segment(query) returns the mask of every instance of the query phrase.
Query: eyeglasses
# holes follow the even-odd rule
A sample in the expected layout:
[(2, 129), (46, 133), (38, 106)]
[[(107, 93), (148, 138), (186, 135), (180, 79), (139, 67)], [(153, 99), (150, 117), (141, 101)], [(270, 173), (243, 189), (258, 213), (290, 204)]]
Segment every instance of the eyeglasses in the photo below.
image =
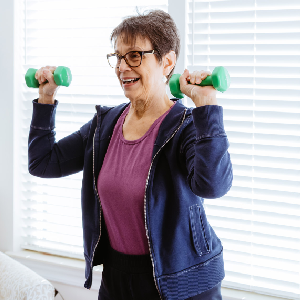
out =
[(113, 68), (119, 67), (121, 62), (121, 61), (123, 57), (128, 66), (132, 67), (136, 67), (140, 66), (142, 62), (142, 58), (144, 54), (153, 54), (157, 51), (153, 50), (148, 50), (150, 51), (131, 51), (122, 56), (123, 55), (121, 55), (117, 53), (113, 53), (107, 54), (107, 58), (110, 66)]

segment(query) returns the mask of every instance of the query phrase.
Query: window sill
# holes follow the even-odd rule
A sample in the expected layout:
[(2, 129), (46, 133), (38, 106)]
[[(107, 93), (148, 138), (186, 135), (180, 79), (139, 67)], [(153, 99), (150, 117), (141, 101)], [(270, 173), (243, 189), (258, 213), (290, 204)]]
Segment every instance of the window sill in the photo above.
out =
[[(85, 261), (77, 259), (63, 257), (45, 254), (39, 252), (28, 250), (20, 250), (22, 251), (15, 252), (7, 251), (5, 254), (18, 261), (48, 280), (84, 288), (85, 276)], [(222, 287), (222, 292), (223, 300), (287, 300), (283, 298), (273, 297), (245, 291)], [(93, 268), (93, 282), (91, 290), (99, 290), (101, 282), (103, 268), (102, 264)]]
[(278, 297), (265, 295), (247, 291), (224, 287), (222, 285), (222, 296), (223, 300), (289, 300), (286, 298), (280, 298)]
[[(47, 280), (59, 282), (65, 284), (71, 285), (84, 288), (85, 278), (85, 261), (83, 260), (63, 257), (52, 255), (45, 254), (34, 251), (28, 250), (23, 250), (15, 252), (8, 251), (4, 253), (22, 264), (26, 266)], [(101, 265), (93, 267), (93, 282), (91, 290), (99, 290), (99, 289), (101, 283), (103, 266)]]

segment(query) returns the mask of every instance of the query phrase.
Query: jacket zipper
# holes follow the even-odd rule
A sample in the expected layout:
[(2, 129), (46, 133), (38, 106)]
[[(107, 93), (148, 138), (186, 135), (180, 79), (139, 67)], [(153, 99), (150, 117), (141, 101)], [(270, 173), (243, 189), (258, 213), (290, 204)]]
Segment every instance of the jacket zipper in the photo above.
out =
[[(94, 165), (95, 160), (94, 153), (95, 153), (94, 148), (94, 142), (97, 129), (98, 125), (98, 116), (97, 118), (97, 123), (93, 138), (93, 176), (94, 184), (95, 188), (94, 188), (96, 192), (100, 206), (100, 231), (98, 240), (95, 247), (94, 246), (93, 254), (91, 262), (91, 273), (93, 269), (93, 267), (92, 267), (95, 251), (95, 250), (100, 240), (101, 234), (101, 213), (102, 209), (99, 195), (96, 187), (95, 174), (95, 163)], [(89, 291), (91, 288), (90, 286)]]
[(156, 156), (160, 151), (175, 134), (180, 128), (182, 125), (185, 119), (186, 111), (188, 109), (185, 109), (183, 119), (179, 127), (174, 131), (172, 135), (162, 146), (156, 153), (152, 160), (148, 173), (147, 179), (146, 182), (144, 198), (144, 213), (145, 223), (146, 235), (147, 237), (149, 250), (152, 263), (153, 270), (153, 274), (155, 285), (160, 297), (161, 300), (162, 298), (161, 293), (160, 293), (155, 276), (154, 266), (152, 253), (151, 250), (149, 239), (147, 224), (146, 219), (146, 192), (148, 184), (149, 177), (151, 172), (151, 167), (152, 169), (153, 162)]
[[(153, 162), (156, 156), (160, 151), (166, 144), (175, 134), (180, 128), (182, 125), (185, 119), (186, 111), (188, 109), (185, 109), (183, 119), (179, 127), (174, 131), (172, 135), (162, 146), (157, 152), (153, 158), (149, 169), (147, 178), (146, 182), (144, 198), (144, 211), (145, 223), (146, 235), (147, 237), (149, 250), (152, 263), (153, 270), (153, 274), (155, 285), (160, 297), (161, 300), (162, 298), (155, 277), (155, 273), (154, 268), (153, 259), (150, 245), (148, 231), (146, 220), (146, 192), (148, 184), (148, 182)], [(100, 207), (100, 232), (98, 240), (95, 247), (94, 247), (92, 260), (91, 261), (91, 271), (95, 252), (95, 250), (100, 240), (101, 234), (101, 211), (102, 209), (100, 199), (98, 192), (96, 188), (95, 176), (95, 172), (94, 161), (95, 161), (94, 154), (95, 153), (94, 148), (94, 142), (97, 129), (97, 126), (96, 127), (93, 139), (93, 175), (95, 190), (99, 201)], [(97, 119), (97, 124), (98, 126), (98, 117)], [(90, 286), (89, 291), (91, 288)]]

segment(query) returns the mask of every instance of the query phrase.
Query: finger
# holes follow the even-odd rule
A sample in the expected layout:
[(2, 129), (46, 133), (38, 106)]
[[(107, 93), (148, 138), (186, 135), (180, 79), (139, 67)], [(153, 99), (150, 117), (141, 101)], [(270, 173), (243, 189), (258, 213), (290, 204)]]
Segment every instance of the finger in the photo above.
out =
[(201, 75), (201, 78), (202, 80), (206, 78), (206, 77), (211, 75), (212, 73), (209, 71), (203, 71)]
[(42, 75), (39, 75), (38, 80), (39, 84), (42, 84), (43, 82), (41, 76)]
[(179, 77), (179, 82), (181, 87), (186, 86), (188, 83), (188, 79), (190, 76), (189, 71), (186, 69), (185, 69), (183, 74)]
[(196, 78), (195, 72), (193, 72), (190, 76), (189, 84), (190, 83), (191, 84), (195, 84)]
[(54, 82), (54, 77), (51, 70), (49, 69), (44, 69), (43, 71), (43, 75), (46, 80), (49, 80), (47, 81), (51, 84), (49, 85), (56, 85), (55, 80)]
[(204, 73), (200, 73), (202, 74), (197, 75), (196, 84), (200, 84), (207, 76), (208, 75)]
[(55, 66), (50, 66), (49, 69), (52, 73), (53, 74), (57, 67)]
[(190, 83), (194, 85), (196, 84), (200, 84), (202, 80), (201, 79), (201, 75), (199, 74), (195, 74), (197, 73), (193, 74), (192, 79), (191, 78)]
[(40, 80), (43, 84), (46, 80), (46, 79), (44, 75), (44, 73), (42, 73), (42, 75), (40, 76)]
[(43, 67), (39, 69), (36, 73), (35, 77), (38, 81), (40, 85), (43, 81), (42, 74), (42, 72), (44, 68)]
[(41, 82), (43, 83), (47, 81), (47, 79), (45, 75), (46, 73), (45, 72), (47, 69), (47, 67), (43, 67), (42, 69), (41, 67)]
[(201, 73), (197, 73), (195, 76), (195, 84), (200, 84), (202, 81), (203, 77)]
[(38, 70), (35, 75), (35, 77), (39, 82), (40, 84), (40, 79), (39, 70)]
[(202, 80), (201, 74), (202, 76), (202, 70), (201, 72), (199, 71), (194, 71), (192, 74), (190, 82), (192, 84), (200, 84)]

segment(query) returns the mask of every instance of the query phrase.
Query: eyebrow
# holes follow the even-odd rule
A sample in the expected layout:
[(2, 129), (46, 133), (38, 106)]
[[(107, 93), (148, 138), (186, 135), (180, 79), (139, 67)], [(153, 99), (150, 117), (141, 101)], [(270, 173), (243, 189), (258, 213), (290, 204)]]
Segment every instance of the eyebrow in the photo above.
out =
[[(129, 51), (126, 51), (126, 53), (132, 50), (139, 51), (143, 51), (141, 50), (136, 50), (135, 47), (131, 47), (127, 50)], [(115, 53), (120, 53), (119, 50), (115, 50)]]

